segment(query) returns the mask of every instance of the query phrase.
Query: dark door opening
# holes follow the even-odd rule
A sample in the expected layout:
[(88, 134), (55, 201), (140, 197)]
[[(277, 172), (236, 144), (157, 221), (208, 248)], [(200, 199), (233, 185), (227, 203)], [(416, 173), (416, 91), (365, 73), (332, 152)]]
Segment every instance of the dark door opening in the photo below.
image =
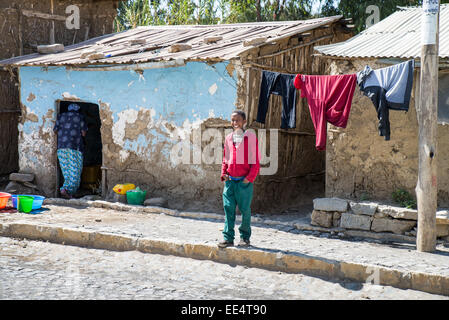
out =
[[(87, 195), (101, 195), (101, 179), (102, 151), (101, 128), (101, 121), (99, 111), (99, 107), (97, 104), (81, 102), (74, 102), (80, 106), (80, 113), (83, 115), (88, 127), (87, 135), (84, 138), (83, 167), (80, 186), (74, 198), (78, 198)], [(58, 115), (68, 111), (68, 107), (73, 101), (58, 101), (57, 105), (58, 111)], [(59, 188), (63, 185), (64, 179), (58, 160), (57, 169), (57, 196), (59, 196)]]

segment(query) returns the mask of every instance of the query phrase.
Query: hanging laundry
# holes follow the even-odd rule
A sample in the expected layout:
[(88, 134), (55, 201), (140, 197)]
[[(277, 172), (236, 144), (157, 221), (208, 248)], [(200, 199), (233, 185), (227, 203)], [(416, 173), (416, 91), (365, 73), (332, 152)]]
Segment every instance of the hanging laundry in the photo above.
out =
[(265, 123), (266, 115), (268, 110), (269, 98), (271, 94), (274, 94), (282, 96), (283, 107), (281, 117), (281, 129), (296, 128), (296, 91), (293, 85), (295, 75), (285, 74), (267, 71), (263, 71), (262, 76), (258, 109), (257, 122)]
[(384, 136), (386, 140), (390, 140), (390, 132), (389, 109), (394, 110), (399, 110), (408, 111), (413, 83), (414, 59), (389, 67), (373, 70), (367, 65), (364, 70), (357, 73), (357, 82), (363, 94), (370, 98), (376, 109), (379, 122), (378, 128), (380, 136)]
[(311, 75), (303, 75), (299, 74), (295, 76), (294, 85), (298, 90), (301, 90), (301, 97), (307, 99), (311, 116), (314, 126), (316, 134), (316, 150), (325, 150), (326, 146), (327, 130), (327, 122), (342, 128), (346, 128), (356, 84), (357, 78), (356, 74), (346, 75), (333, 75), (329, 76)]

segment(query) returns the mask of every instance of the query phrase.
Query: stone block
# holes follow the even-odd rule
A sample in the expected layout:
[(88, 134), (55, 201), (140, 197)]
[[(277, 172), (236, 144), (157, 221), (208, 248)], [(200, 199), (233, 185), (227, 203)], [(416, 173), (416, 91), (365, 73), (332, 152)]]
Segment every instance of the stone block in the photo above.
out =
[(437, 223), (436, 228), (437, 237), (444, 237), (449, 236), (449, 225), (443, 224), (438, 224)]
[(161, 207), (168, 208), (168, 200), (167, 200), (164, 198), (158, 197), (160, 198), (151, 198), (144, 201), (144, 205), (147, 206), (156, 206)]
[(370, 230), (372, 217), (363, 215), (357, 215), (345, 212), (346, 213), (342, 213), (340, 223), (340, 227), (348, 229)]
[(169, 53), (174, 53), (182, 51), (184, 51), (192, 49), (192, 46), (188, 44), (174, 44), (170, 46), (168, 50)]
[(437, 211), (436, 218), (436, 223), (439, 224), (444, 224), (449, 225), (449, 212), (446, 210), (442, 210), (444, 211)]
[(371, 230), (375, 232), (391, 232), (397, 234), (404, 234), (412, 229), (416, 226), (417, 222), (415, 221), (400, 220), (388, 218), (374, 218), (372, 223)]
[(257, 37), (255, 38), (249, 39), (244, 41), (243, 44), (244, 47), (258, 45), (266, 42), (267, 41), (267, 37)]
[(346, 212), (348, 207), (348, 202), (345, 200), (337, 198), (317, 198), (313, 200), (314, 208), (314, 210), (322, 211), (341, 212)]
[(90, 60), (98, 60), (103, 59), (105, 58), (105, 54), (101, 52), (97, 52), (99, 53), (93, 53), (87, 56), (87, 59)]
[(18, 182), (14, 181), (10, 181), (5, 188), (5, 190), (4, 191), (9, 193), (26, 194), (32, 194), (36, 191), (34, 190), (36, 189), (25, 186), (22, 184)]
[(81, 52), (80, 58), (83, 59), (87, 58), (88, 56), (97, 52), (95, 49), (86, 49)]
[(31, 182), (33, 181), (35, 176), (31, 173), (11, 173), (9, 177), (9, 181), (27, 182)]
[(10, 181), (5, 188), (5, 192), (14, 193), (15, 193), (20, 189), (21, 185), (18, 183), (14, 181)]
[(147, 40), (145, 39), (132, 39), (128, 40), (128, 42), (130, 45), (142, 45), (146, 44)]
[(413, 220), (417, 221), (418, 215), (417, 210), (410, 209), (398, 207), (394, 207), (386, 205), (379, 205), (378, 208), (378, 212), (383, 213), (393, 218), (398, 219)]
[(208, 36), (210, 37), (205, 37), (204, 40), (205, 43), (214, 43), (223, 39), (223, 37), (221, 36)]
[(57, 53), (64, 51), (64, 45), (62, 44), (54, 44), (50, 45), (38, 45), (37, 48), (38, 53), (42, 54), (46, 54)]
[(367, 202), (352, 202), (351, 200), (350, 204), (351, 210), (352, 210), (354, 214), (362, 215), (366, 215), (373, 216), (376, 212), (378, 205), (377, 203)]
[(311, 223), (312, 225), (324, 227), (328, 228), (332, 227), (333, 223), (333, 212), (328, 212), (315, 210), (312, 212)]
[(387, 214), (383, 212), (377, 212), (374, 214), (374, 218), (383, 218), (388, 217), (388, 214)]

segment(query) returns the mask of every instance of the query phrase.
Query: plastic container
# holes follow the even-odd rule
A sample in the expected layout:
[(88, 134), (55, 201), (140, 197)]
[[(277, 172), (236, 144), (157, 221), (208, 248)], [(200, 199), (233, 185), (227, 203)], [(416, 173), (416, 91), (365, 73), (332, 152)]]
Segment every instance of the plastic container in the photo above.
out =
[(21, 195), (12, 195), (11, 198), (13, 207), (16, 209), (17, 209), (17, 197)]
[(23, 212), (26, 213), (31, 212), (33, 208), (32, 209), (33, 205), (34, 197), (30, 196), (29, 196), (22, 195), (18, 196), (18, 208), (19, 212)]
[(20, 196), (29, 196), (34, 198), (32, 208), (32, 210), (40, 209), (42, 206), (43, 202), (45, 199), (45, 197), (36, 195), (12, 195), (11, 198), (13, 207), (17, 209), (17, 197)]
[(0, 192), (0, 209), (2, 209), (6, 207), (8, 201), (11, 196), (11, 194), (3, 192)]
[(43, 202), (45, 199), (45, 197), (36, 195), (32, 197), (34, 198), (32, 206), (32, 210), (40, 209), (42, 206)]
[(124, 195), (128, 192), (127, 191), (135, 189), (136, 187), (135, 185), (130, 183), (125, 183), (127, 184), (118, 184), (114, 186), (113, 191), (117, 193), (118, 194)]
[(99, 187), (102, 175), (101, 170), (101, 165), (98, 165), (94, 166), (87, 166), (83, 167), (81, 178), (81, 187), (85, 189), (92, 189), (97, 188)]
[(126, 193), (127, 203), (130, 204), (137, 205), (141, 205), (144, 203), (147, 191), (140, 190), (139, 188), (135, 188), (137, 189), (127, 191)]

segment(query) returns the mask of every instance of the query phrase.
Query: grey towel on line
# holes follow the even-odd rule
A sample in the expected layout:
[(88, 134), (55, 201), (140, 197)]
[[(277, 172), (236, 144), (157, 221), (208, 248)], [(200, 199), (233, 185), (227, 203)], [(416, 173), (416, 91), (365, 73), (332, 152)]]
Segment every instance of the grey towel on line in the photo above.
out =
[(397, 110), (408, 111), (413, 83), (413, 74), (415, 63), (413, 59), (390, 67), (373, 70), (367, 65), (364, 70), (357, 73), (357, 82), (362, 92), (371, 99), (376, 109), (379, 122), (379, 135), (385, 137), (385, 140), (390, 140), (390, 131), (389, 110)]

